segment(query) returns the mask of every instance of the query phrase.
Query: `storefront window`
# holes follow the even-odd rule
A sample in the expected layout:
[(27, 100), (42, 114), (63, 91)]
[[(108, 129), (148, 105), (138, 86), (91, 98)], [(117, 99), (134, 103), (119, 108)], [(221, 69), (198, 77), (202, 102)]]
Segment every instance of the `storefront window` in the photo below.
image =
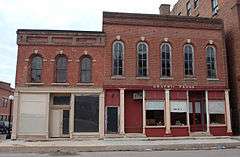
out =
[(99, 132), (99, 97), (94, 95), (91, 95), (87, 96), (77, 96), (75, 97), (74, 114), (74, 132)]
[(149, 126), (164, 126), (164, 101), (147, 101), (146, 104), (146, 125)]
[(209, 101), (209, 108), (210, 120), (210, 124), (214, 125), (221, 124), (225, 124), (225, 102), (222, 100), (218, 100), (220, 101)]
[(70, 105), (70, 96), (54, 96), (53, 99), (53, 105)]
[(187, 108), (186, 101), (171, 101), (171, 125), (173, 125), (182, 126), (187, 125)]

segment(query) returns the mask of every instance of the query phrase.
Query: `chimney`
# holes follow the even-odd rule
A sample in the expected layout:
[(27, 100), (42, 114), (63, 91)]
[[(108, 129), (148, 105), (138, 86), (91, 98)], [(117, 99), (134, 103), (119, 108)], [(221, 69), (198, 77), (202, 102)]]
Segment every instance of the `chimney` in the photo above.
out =
[(161, 4), (159, 8), (160, 14), (161, 15), (170, 15), (170, 5), (168, 4)]

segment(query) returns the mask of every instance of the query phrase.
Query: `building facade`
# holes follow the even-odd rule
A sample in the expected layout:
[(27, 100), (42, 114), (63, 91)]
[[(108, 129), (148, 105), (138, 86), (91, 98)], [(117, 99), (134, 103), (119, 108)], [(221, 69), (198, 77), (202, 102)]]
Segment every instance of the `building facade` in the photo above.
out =
[(0, 121), (3, 121), (7, 127), (8, 125), (8, 124), (10, 116), (10, 103), (9, 96), (14, 94), (14, 89), (10, 87), (10, 84), (5, 82), (0, 81)]
[(240, 13), (239, 15), (240, 10), (239, 6), (240, 2), (239, 0), (179, 0), (174, 7), (171, 13), (173, 15), (194, 16), (214, 18), (220, 18), (224, 21), (225, 39), (226, 43), (227, 55), (229, 66), (228, 65), (229, 75), (229, 85), (231, 90), (230, 93), (231, 109), (233, 129), (234, 133), (239, 134), (240, 132), (240, 102), (239, 79), (239, 51), (240, 31), (239, 23), (240, 23), (239, 19)]
[(231, 126), (227, 67), (223, 25), (222, 20), (205, 18), (171, 16), (167, 15), (170, 11), (168, 6), (163, 7), (162, 15), (138, 14), (103, 12), (103, 32), (66, 31), (62, 30), (18, 30), (18, 54), (13, 129), (12, 138), (38, 138), (45, 139), (59, 137), (73, 138), (86, 137), (96, 137), (101, 138), (111, 136), (139, 135), (151, 137), (166, 136), (188, 136), (196, 132), (204, 132), (210, 135), (232, 135)]

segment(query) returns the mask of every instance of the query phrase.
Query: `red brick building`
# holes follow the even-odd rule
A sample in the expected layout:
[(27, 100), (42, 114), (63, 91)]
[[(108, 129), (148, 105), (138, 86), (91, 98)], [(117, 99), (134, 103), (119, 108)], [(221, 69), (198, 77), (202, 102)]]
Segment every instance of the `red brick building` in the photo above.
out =
[(6, 122), (5, 123), (7, 126), (8, 124), (8, 123), (10, 112), (10, 103), (9, 96), (14, 94), (14, 89), (10, 87), (10, 84), (5, 82), (0, 81), (0, 121)]
[(173, 15), (179, 15), (188, 16), (186, 15), (194, 16), (214, 18), (220, 18), (224, 21), (225, 37), (227, 51), (227, 55), (229, 66), (229, 83), (231, 91), (230, 93), (231, 109), (232, 117), (233, 131), (238, 134), (240, 133), (240, 103), (239, 80), (239, 54), (238, 52), (240, 48), (239, 45), (240, 38), (239, 27), (239, 8), (240, 0), (179, 0), (174, 7), (171, 13)]
[(164, 5), (161, 9), (161, 15), (103, 12), (103, 32), (66, 31), (62, 30), (18, 30), (18, 55), (15, 98), (13, 138), (42, 138), (65, 137), (76, 138), (84, 136), (89, 137), (120, 136), (128, 135), (155, 136), (188, 136), (197, 132), (215, 135), (231, 135), (231, 131), (226, 54), (225, 47), (223, 24), (222, 20), (205, 18), (169, 16), (169, 6)]

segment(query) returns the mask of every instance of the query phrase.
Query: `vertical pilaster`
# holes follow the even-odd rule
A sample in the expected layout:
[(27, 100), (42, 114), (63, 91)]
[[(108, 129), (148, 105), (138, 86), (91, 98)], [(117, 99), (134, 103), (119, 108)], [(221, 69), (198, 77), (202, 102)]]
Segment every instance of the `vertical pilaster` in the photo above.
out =
[(145, 91), (144, 89), (143, 92), (143, 99), (142, 104), (143, 102), (142, 106), (143, 110), (143, 134), (145, 134), (146, 120), (146, 110), (145, 105), (146, 107), (145, 98), (145, 94), (146, 96)]
[(187, 104), (186, 102), (187, 107), (186, 105), (187, 109), (187, 121), (188, 131), (190, 135), (190, 122), (189, 111), (190, 113), (189, 108), (190, 108), (189, 103), (189, 91), (186, 91), (187, 99)]
[(229, 94), (229, 90), (225, 90), (225, 105), (226, 119), (227, 129), (227, 133), (232, 133), (231, 118), (230, 109)]
[(50, 138), (49, 137), (49, 126), (50, 122), (49, 118), (50, 112), (50, 93), (48, 93), (46, 97), (46, 101), (47, 105), (46, 110), (46, 131), (45, 129), (46, 133), (46, 139)]
[(120, 90), (120, 134), (125, 134), (125, 133), (124, 124), (125, 126), (124, 121), (124, 115), (125, 117), (124, 112), (124, 90), (122, 87)]
[(105, 96), (104, 91), (102, 91), (99, 97), (100, 101), (99, 99), (100, 104), (99, 109), (99, 128), (100, 138), (103, 138), (104, 136), (104, 106), (105, 102), (104, 104), (105, 100)]
[(19, 98), (19, 93), (20, 92), (16, 91), (14, 93), (14, 103), (12, 107), (13, 107), (13, 116), (12, 114), (13, 118), (12, 127), (12, 132), (11, 139), (15, 140), (16, 138), (17, 140), (17, 130), (18, 124), (17, 126), (18, 122), (18, 115), (19, 117), (18, 113), (19, 115), (18, 110), (20, 96)]
[(170, 111), (171, 113), (170, 108), (170, 91), (171, 90), (167, 89), (165, 91), (165, 120), (166, 134), (171, 134), (171, 115)]
[(71, 107), (70, 110), (70, 127), (69, 125), (70, 138), (73, 138), (74, 126), (74, 94), (71, 94), (70, 107)]
[(209, 106), (208, 95), (208, 91), (205, 91), (205, 100), (206, 108), (206, 112), (207, 126), (207, 133), (210, 133), (210, 123), (209, 110)]

